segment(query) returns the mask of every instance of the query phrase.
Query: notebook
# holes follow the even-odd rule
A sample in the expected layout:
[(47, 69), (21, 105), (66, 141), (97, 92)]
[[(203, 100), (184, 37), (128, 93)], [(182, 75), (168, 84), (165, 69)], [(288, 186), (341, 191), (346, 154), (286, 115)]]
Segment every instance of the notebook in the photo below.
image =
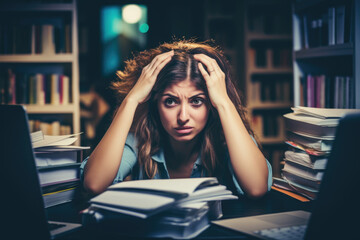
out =
[(1, 142), (0, 149), (1, 157), (0, 164), (2, 182), (1, 180), (1, 214), (2, 221), (1, 228), (1, 235), (6, 236), (11, 239), (53, 239), (80, 228), (80, 224), (60, 222), (48, 221), (47, 218), (35, 162), (28, 124), (28, 118), (24, 108), (19, 105), (0, 105), (0, 132)]
[[(347, 115), (341, 119), (336, 131), (336, 136), (321, 185), (318, 196), (313, 205), (312, 213), (303, 211), (294, 211), (238, 218), (218, 220), (212, 222), (216, 225), (247, 234), (262, 239), (351, 239), (360, 238), (358, 230), (359, 226), (360, 206), (359, 192), (360, 180), (360, 151), (358, 151), (360, 144), (360, 114), (356, 113)], [(292, 229), (297, 230), (303, 230), (303, 236), (294, 234), (287, 236), (285, 232)], [(281, 238), (275, 238), (274, 232), (280, 233), (283, 229), (285, 231), (277, 235)]]

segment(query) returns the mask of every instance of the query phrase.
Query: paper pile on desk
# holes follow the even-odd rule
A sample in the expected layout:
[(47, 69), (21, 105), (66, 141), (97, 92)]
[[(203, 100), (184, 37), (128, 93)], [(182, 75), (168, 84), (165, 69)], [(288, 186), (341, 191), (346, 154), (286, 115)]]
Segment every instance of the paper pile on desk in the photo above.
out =
[(335, 136), (337, 126), (341, 117), (349, 113), (360, 112), (360, 109), (331, 109), (323, 108), (297, 107), (292, 109), (293, 113), (284, 114), (285, 122), (287, 143), (290, 149), (285, 152), (284, 161), (284, 166), (282, 170), (282, 179), (274, 179), (274, 186), (296, 192), (312, 200), (316, 198), (326, 166), (328, 157), (330, 153)]
[(119, 232), (140, 237), (168, 237), (180, 239), (185, 239), (194, 237), (199, 234), (209, 226), (209, 220), (222, 217), (221, 204), (221, 200), (234, 199), (238, 199), (224, 186), (219, 184), (216, 178), (187, 178), (185, 179), (161, 179), (129, 181), (116, 184), (109, 187), (107, 191), (95, 197), (90, 200), (90, 208), (84, 212), (83, 219), (83, 225), (96, 222), (118, 222)]
[(71, 145), (77, 140), (77, 136), (81, 133), (55, 136), (44, 135), (42, 131), (37, 132), (31, 133), (31, 137), (35, 155), (35, 162), (38, 172), (39, 179), (43, 195), (45, 207), (48, 207), (71, 201), (74, 199), (76, 191), (80, 183), (79, 176), (79, 166), (83, 158), (83, 149), (90, 149), (86, 147)]

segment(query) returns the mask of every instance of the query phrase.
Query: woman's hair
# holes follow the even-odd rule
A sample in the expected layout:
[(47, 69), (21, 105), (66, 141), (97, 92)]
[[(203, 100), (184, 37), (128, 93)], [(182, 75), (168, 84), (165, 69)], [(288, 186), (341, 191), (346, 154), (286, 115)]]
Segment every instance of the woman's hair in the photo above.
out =
[[(198, 67), (198, 61), (194, 59), (193, 55), (202, 53), (216, 60), (222, 71), (224, 72), (227, 91), (230, 98), (235, 106), (250, 135), (254, 135), (245, 116), (245, 110), (238, 90), (232, 79), (230, 71), (230, 65), (219, 48), (208, 42), (204, 42), (198, 43), (192, 40), (181, 40), (170, 43), (164, 43), (155, 49), (147, 50), (135, 55), (133, 59), (126, 61), (126, 65), (124, 71), (118, 71), (117, 74), (118, 79), (112, 83), (112, 88), (117, 92), (120, 104), (135, 84), (141, 74), (143, 68), (151, 62), (153, 58), (162, 53), (174, 50), (174, 55), (168, 64), (160, 71), (148, 101), (139, 105), (136, 111), (133, 123), (130, 131), (134, 132), (138, 143), (138, 156), (140, 167), (143, 168), (148, 178), (153, 178), (157, 171), (157, 167), (156, 162), (152, 160), (151, 156), (159, 151), (160, 147), (166, 143), (166, 134), (161, 123), (157, 107), (157, 102), (159, 97), (168, 86), (174, 83), (189, 79), (200, 89), (207, 93), (206, 83)], [(209, 99), (209, 116), (208, 121), (200, 136), (201, 160), (209, 176), (214, 176), (222, 178), (228, 163), (224, 161), (226, 153), (226, 143), (219, 116), (216, 109), (212, 106)]]

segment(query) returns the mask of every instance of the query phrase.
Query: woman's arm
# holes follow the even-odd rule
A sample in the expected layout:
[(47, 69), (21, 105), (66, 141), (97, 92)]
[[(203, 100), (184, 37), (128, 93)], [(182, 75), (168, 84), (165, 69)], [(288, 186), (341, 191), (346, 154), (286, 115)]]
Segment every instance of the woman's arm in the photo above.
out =
[(84, 188), (95, 194), (101, 193), (111, 184), (117, 173), (119, 168), (125, 144), (126, 139), (133, 121), (134, 115), (138, 105), (146, 100), (154, 85), (157, 77), (162, 68), (170, 61), (174, 53), (172, 51), (158, 55), (153, 59), (151, 63), (144, 68), (140, 77), (135, 85), (126, 97), (118, 109), (116, 114), (110, 126), (100, 142), (99, 143), (90, 156), (84, 170)]
[[(225, 75), (221, 70), (215, 60), (203, 54), (198, 54), (193, 56), (199, 61), (199, 68), (205, 79), (212, 105), (216, 108), (219, 114), (225, 137), (229, 153), (232, 166), (237, 179), (241, 187), (248, 196), (256, 198), (261, 196), (267, 192), (268, 184), (268, 170), (265, 158), (249, 134), (245, 126), (234, 105), (228, 96), (225, 83)], [(207, 68), (207, 72), (205, 69), (202, 64), (204, 64)]]

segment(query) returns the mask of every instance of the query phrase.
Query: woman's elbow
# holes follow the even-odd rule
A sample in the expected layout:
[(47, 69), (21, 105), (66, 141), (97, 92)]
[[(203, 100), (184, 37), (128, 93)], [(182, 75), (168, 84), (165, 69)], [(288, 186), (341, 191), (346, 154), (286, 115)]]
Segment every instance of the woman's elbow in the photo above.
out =
[(254, 188), (248, 190), (246, 194), (249, 198), (254, 199), (258, 199), (264, 196), (267, 192), (268, 191), (267, 186), (263, 186)]
[(101, 185), (100, 185), (98, 181), (92, 181), (91, 179), (87, 179), (86, 176), (84, 179), (83, 186), (86, 192), (87, 192), (92, 195), (97, 195), (105, 191), (106, 187), (105, 188)]

